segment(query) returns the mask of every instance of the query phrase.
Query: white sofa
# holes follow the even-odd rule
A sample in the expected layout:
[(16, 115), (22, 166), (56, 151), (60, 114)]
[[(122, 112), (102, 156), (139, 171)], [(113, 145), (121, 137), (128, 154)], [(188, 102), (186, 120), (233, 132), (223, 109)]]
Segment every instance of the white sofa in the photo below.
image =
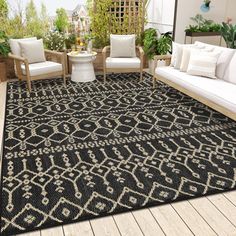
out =
[(203, 103), (214, 109), (235, 120), (236, 120), (236, 50), (205, 44), (198, 42), (200, 44), (213, 47), (215, 51), (220, 51), (220, 56), (217, 63), (216, 71), (216, 75), (217, 79), (212, 79), (204, 77), (190, 75), (184, 72), (181, 72), (173, 67), (169, 66), (171, 57), (169, 56), (156, 56), (155, 61), (156, 66), (158, 60), (165, 60), (167, 66), (156, 67), (153, 79), (154, 87), (157, 79), (169, 85)]

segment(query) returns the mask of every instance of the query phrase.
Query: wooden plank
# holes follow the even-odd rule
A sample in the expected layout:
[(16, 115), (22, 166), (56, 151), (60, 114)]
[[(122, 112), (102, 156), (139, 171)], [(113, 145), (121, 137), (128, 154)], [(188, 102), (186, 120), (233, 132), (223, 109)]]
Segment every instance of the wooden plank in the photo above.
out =
[(120, 234), (115, 222), (112, 216), (108, 216), (110, 217), (106, 217), (95, 219), (90, 221), (93, 231), (96, 236), (111, 236), (109, 235), (116, 236), (120, 236)]
[(64, 234), (64, 236), (78, 236), (76, 235), (83, 236), (94, 236), (93, 231), (89, 222), (90, 221), (85, 221), (83, 222), (82, 222), (66, 225), (63, 226)]
[(207, 235), (212, 236), (217, 234), (213, 231), (213, 230), (207, 223), (198, 213), (191, 205), (188, 201), (183, 201), (179, 202), (172, 204), (172, 206), (180, 216), (183, 220), (188, 226), (194, 234), (195, 235), (200, 235), (198, 236)]
[(157, 207), (150, 208), (150, 210), (162, 229), (166, 235), (173, 236), (183, 236), (193, 235), (189, 228), (187, 226), (176, 212), (173, 207), (169, 204), (167, 205), (165, 205)]
[(149, 210), (150, 209), (146, 209), (142, 210), (134, 211), (132, 213), (138, 224), (145, 236), (160, 236), (165, 235), (155, 219)]
[(115, 215), (113, 217), (119, 230), (121, 234), (121, 235), (130, 236), (139, 236), (143, 235), (143, 234), (136, 221), (132, 214), (130, 212), (128, 213), (127, 213)]
[(1, 84), (0, 82), (0, 118), (4, 118), (5, 116), (5, 109), (6, 93), (6, 87), (7, 83), (6, 82), (2, 82)]
[(31, 232), (18, 235), (19, 236), (40, 236), (40, 231), (34, 231), (36, 232)]
[(232, 191), (224, 193), (224, 196), (229, 200), (236, 206), (236, 191)]
[(189, 201), (190, 203), (198, 212), (205, 220), (214, 230), (219, 235), (231, 235), (236, 234), (236, 229), (230, 222), (207, 198), (200, 198), (198, 199), (194, 199)]
[(218, 195), (214, 195), (207, 197), (222, 214), (235, 226), (236, 226), (236, 207), (222, 194), (216, 194)]
[(59, 227), (55, 227), (43, 230), (41, 230), (41, 236), (64, 236), (63, 229), (61, 226)]

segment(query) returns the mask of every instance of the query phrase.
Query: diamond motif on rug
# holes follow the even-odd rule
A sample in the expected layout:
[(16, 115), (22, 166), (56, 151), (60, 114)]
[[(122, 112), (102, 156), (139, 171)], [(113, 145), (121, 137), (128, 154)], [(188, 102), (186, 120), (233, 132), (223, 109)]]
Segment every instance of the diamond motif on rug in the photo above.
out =
[(25, 82), (12, 82), (8, 84), (5, 126), (4, 133), (4, 148), (2, 172), (1, 205), (1, 235), (12, 235), (92, 218), (161, 204), (235, 189), (236, 151), (236, 122), (166, 85), (159, 82), (157, 89), (152, 89), (151, 76), (144, 73), (144, 82), (139, 82), (139, 73), (111, 75), (107, 83), (103, 83), (102, 76), (98, 76), (96, 81), (87, 83), (76, 83), (69, 81), (66, 88), (61, 79), (57, 79), (33, 82), (33, 92), (28, 94)]

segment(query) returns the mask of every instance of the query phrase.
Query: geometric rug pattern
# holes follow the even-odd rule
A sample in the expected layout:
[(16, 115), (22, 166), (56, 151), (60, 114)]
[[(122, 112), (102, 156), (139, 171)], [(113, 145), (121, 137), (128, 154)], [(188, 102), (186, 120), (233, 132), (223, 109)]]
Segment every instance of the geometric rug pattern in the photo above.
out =
[(87, 83), (76, 83), (68, 81), (66, 87), (60, 79), (33, 82), (33, 92), (28, 93), (24, 82), (8, 82), (1, 184), (1, 236), (21, 233), (117, 213), (220, 192), (235, 189), (236, 179), (236, 122), (172, 88), (159, 82), (157, 88), (153, 90), (150, 75), (144, 73), (144, 81), (139, 83), (139, 73), (110, 75), (107, 83), (103, 83), (103, 78), (99, 75), (96, 81)]

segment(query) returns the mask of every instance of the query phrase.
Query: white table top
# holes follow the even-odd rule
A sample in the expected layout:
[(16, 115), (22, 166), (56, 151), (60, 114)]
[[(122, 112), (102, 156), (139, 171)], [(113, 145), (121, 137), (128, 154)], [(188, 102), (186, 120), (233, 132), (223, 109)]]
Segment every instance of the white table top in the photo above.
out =
[(89, 53), (86, 51), (78, 52), (74, 51), (76, 52), (71, 52), (67, 54), (69, 57), (88, 57), (95, 56), (98, 54), (95, 52)]

